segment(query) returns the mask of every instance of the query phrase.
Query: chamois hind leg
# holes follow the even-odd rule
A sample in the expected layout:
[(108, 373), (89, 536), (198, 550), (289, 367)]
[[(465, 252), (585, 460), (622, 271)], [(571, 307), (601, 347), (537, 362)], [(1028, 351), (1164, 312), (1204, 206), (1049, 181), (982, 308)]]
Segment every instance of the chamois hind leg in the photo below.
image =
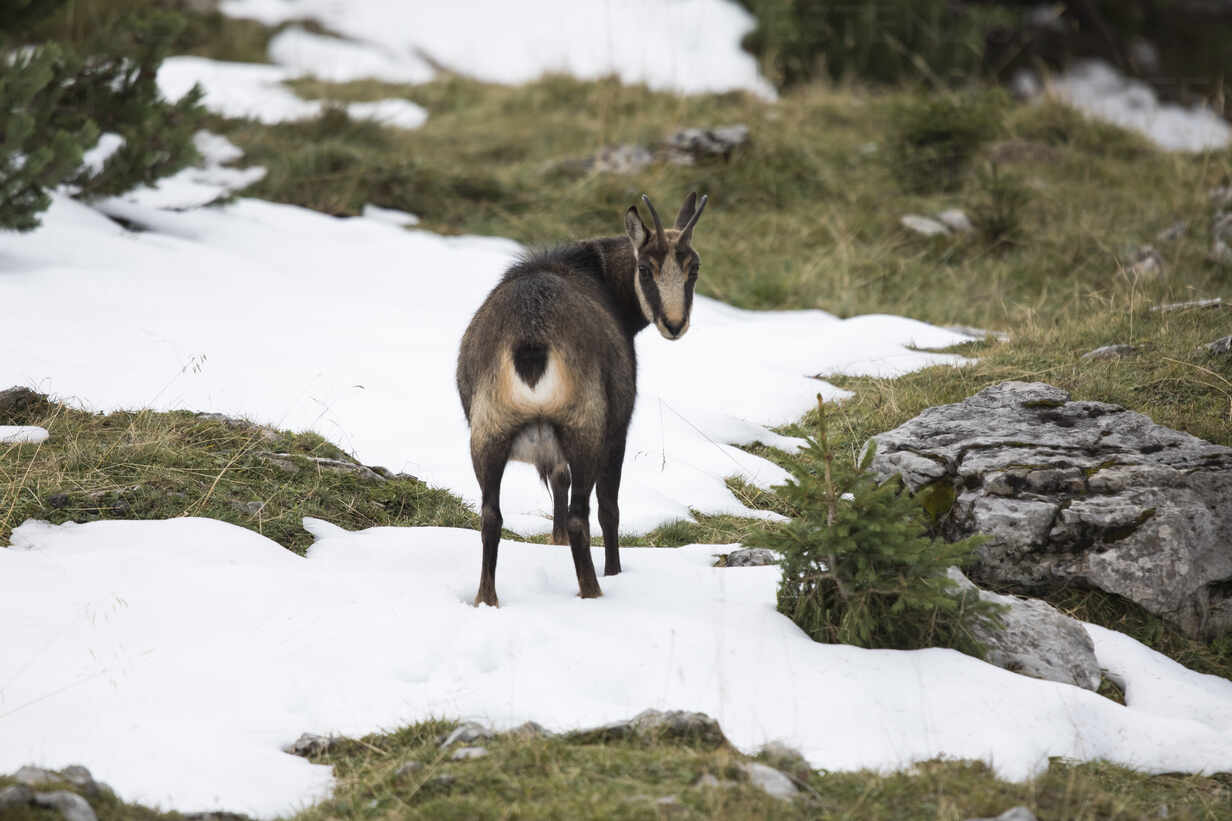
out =
[(483, 551), (480, 582), (474, 605), (485, 604), (495, 607), (499, 606), (495, 588), (495, 577), (498, 549), (503, 521), (500, 509), (500, 487), (512, 443), (512, 437), (504, 436), (481, 442), (472, 437), (472, 461), (481, 491), (481, 535)]
[(598, 518), (601, 526), (605, 548), (605, 576), (618, 575), (621, 571), (618, 530), (619, 520), (618, 495), (621, 479), (625, 446), (625, 431), (621, 430), (609, 435), (609, 449), (604, 458), (604, 462), (599, 471), (596, 489), (598, 508)]
[(566, 524), (580, 590), (581, 598), (594, 598), (602, 595), (595, 572), (590, 550), (589, 505), (597, 471), (596, 459), (588, 454), (595, 452), (580, 441), (578, 436), (567, 436), (564, 443), (571, 477), (571, 495)]
[(558, 545), (570, 545), (567, 523), (569, 508), (570, 475), (567, 463), (561, 463), (554, 468), (549, 476), (550, 490), (553, 501), (553, 516), (552, 543)]

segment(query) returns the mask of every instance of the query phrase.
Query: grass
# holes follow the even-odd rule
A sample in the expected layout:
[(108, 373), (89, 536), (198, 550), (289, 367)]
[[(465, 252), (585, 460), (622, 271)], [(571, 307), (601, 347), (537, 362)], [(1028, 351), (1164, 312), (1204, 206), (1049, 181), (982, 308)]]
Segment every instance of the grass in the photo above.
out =
[(46, 427), (51, 436), (43, 444), (0, 445), (0, 544), (7, 544), (12, 529), (29, 517), (58, 523), (118, 519), (159, 519), (190, 515), (211, 517), (256, 530), (299, 554), (313, 541), (301, 525), (303, 516), (317, 516), (351, 529), (382, 525), (428, 524), (476, 528), (478, 518), (458, 497), (406, 475), (381, 475), (366, 469), (315, 433), (293, 433), (181, 411), (164, 413), (148, 411), (93, 414), (59, 404), (38, 404), (18, 414), (0, 415), (0, 424), (34, 424)]
[[(855, 455), (867, 437), (900, 424), (931, 405), (954, 402), (1005, 379), (1048, 381), (1081, 398), (1115, 402), (1213, 442), (1232, 445), (1232, 358), (1209, 356), (1199, 346), (1229, 332), (1229, 308), (1152, 313), (1157, 303), (1218, 296), (1232, 302), (1232, 268), (1209, 261), (1211, 207), (1206, 192), (1232, 175), (1232, 151), (1180, 156), (1157, 151), (1141, 138), (1052, 104), (1003, 106), (949, 193), (907, 194), (894, 142), (920, 89), (864, 93), (822, 84), (800, 86), (772, 104), (742, 93), (677, 97), (606, 79), (588, 83), (556, 75), (513, 89), (446, 74), (420, 87), (299, 80), (292, 87), (303, 96), (342, 102), (403, 96), (429, 109), (426, 126), (407, 132), (352, 120), (336, 108), (314, 121), (274, 126), (215, 118), (210, 127), (229, 136), (269, 172), (248, 194), (346, 216), (371, 203), (418, 213), (428, 231), (501, 235), (532, 244), (621, 231), (620, 213), (645, 190), (669, 213), (690, 189), (712, 198), (696, 237), (704, 262), (699, 291), (747, 308), (818, 308), (843, 316), (881, 312), (1000, 330), (1010, 339), (957, 348), (975, 361), (964, 368), (932, 368), (893, 380), (831, 377), (855, 394), (829, 417), (837, 451)], [(1232, 818), (1232, 784), (1226, 776), (1150, 776), (1101, 764), (1055, 763), (1027, 785), (1006, 783), (976, 762), (932, 762), (899, 774), (801, 772), (807, 797), (784, 805), (745, 784), (709, 791), (692, 786), (704, 772), (728, 779), (741, 756), (729, 748), (705, 749), (672, 743), (595, 745), (560, 738), (496, 739), (486, 759), (445, 762), (435, 744), (449, 723), (434, 721), (343, 743), (317, 760), (334, 766), (340, 782), (335, 797), (298, 818), (487, 817), (954, 818), (993, 816), (1021, 802), (1046, 819)], [(0, 545), (26, 517), (55, 522), (204, 515), (252, 528), (301, 553), (310, 541), (299, 520), (311, 514), (350, 528), (389, 524), (477, 527), (477, 518), (459, 499), (407, 476), (373, 478), (357, 468), (320, 461), (355, 462), (322, 438), (181, 412), (92, 414), (62, 405), (37, 403), (0, 424), (42, 424), (52, 437), (41, 445), (0, 445)], [(691, 166), (656, 165), (634, 176), (579, 174), (566, 163), (611, 143), (658, 140), (679, 127), (748, 124), (751, 142), (730, 158)], [(1052, 601), (1077, 617), (1118, 628), (1198, 670), (1232, 678), (1232, 643), (1194, 643), (1127, 602), (1087, 591), (1061, 591)], [(212, 14), (192, 14), (179, 50), (224, 59), (262, 60), (273, 29)], [(629, 540), (647, 546), (754, 541), (760, 524), (736, 517), (698, 515)], [(151, 6), (153, 0), (72, 0), (68, 14), (46, 24), (52, 36), (80, 42), (112, 16)], [(979, 225), (1007, 225), (1010, 231), (925, 239), (898, 225), (903, 213), (932, 214), (962, 206)], [(101, 819), (176, 818), (105, 799), (95, 806)], [(733, 480), (728, 485), (752, 506), (792, 513), (772, 494)], [(1110, 343), (1134, 343), (1139, 353), (1115, 362), (1081, 360), (1082, 352)], [(1165, 260), (1161, 275), (1133, 272), (1133, 252), (1151, 241)], [(1157, 233), (1183, 219), (1190, 226), (1177, 240), (1156, 240)], [(412, 759), (425, 765), (413, 779), (395, 777), (397, 767)], [(1016, 198), (1007, 205), (988, 180), (1008, 180)], [(791, 435), (811, 432), (812, 415), (781, 429)], [(25, 810), (12, 818), (51, 818), (50, 811)], [(755, 446), (750, 450), (780, 462), (783, 454)]]
[[(1055, 759), (1044, 773), (1027, 783), (1002, 782), (984, 763), (934, 760), (897, 774), (817, 772), (782, 760), (766, 759), (792, 776), (801, 792), (792, 801), (772, 798), (750, 783), (738, 766), (748, 758), (725, 744), (716, 747), (670, 739), (591, 743), (579, 738), (506, 734), (481, 742), (489, 755), (457, 763), (438, 745), (454, 724), (438, 720), (418, 723), (393, 732), (338, 742), (311, 760), (332, 766), (339, 785), (331, 799), (292, 817), (297, 821), (389, 819), (620, 818), (628, 819), (695, 818), (728, 819), (770, 818), (891, 820), (993, 817), (1013, 806), (1024, 805), (1044, 819), (1083, 821), (1161, 818), (1210, 821), (1232, 818), (1232, 779), (1226, 776), (1147, 775), (1104, 764), (1074, 764)], [(160, 819), (170, 821), (184, 817), (123, 803), (107, 795), (91, 799), (101, 821)], [(6, 810), (5, 821), (52, 821), (58, 813), (34, 809)], [(709, 774), (723, 785), (708, 788), (698, 781)], [(0, 776), (0, 790), (12, 781)]]

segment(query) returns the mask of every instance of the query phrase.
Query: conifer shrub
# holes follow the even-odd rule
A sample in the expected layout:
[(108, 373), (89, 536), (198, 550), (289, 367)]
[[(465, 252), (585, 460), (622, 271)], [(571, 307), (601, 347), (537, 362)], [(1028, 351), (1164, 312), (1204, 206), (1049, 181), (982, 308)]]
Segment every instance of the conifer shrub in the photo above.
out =
[(850, 644), (867, 648), (914, 649), (941, 645), (980, 657), (984, 649), (974, 635), (975, 628), (999, 626), (1000, 606), (981, 601), (975, 591), (963, 592), (945, 575), (948, 567), (967, 563), (979, 541), (975, 537), (951, 543), (929, 536), (930, 519), (921, 501), (905, 492), (897, 478), (878, 484), (867, 469), (875, 449), (870, 445), (859, 468), (834, 460), (826, 438), (824, 409), (819, 396), (820, 436), (811, 440), (789, 468), (794, 477), (776, 490), (798, 513), (788, 523), (769, 529), (760, 544), (782, 553), (782, 574), (777, 597), (777, 609), (789, 617), (817, 642)]
[[(204, 118), (199, 87), (173, 103), (162, 98), (155, 83), (158, 67), (185, 23), (178, 14), (156, 11), (130, 15), (101, 29), (81, 50), (53, 42), (25, 42), (28, 23), (58, 4), (55, 0), (29, 0), (18, 14), (1, 18), (9, 27), (0, 30), (0, 108), (6, 115), (0, 130), (0, 228), (24, 231), (37, 227), (40, 213), (50, 205), (50, 191), (60, 186), (82, 198), (115, 195), (176, 172), (198, 157), (191, 138)], [(123, 142), (96, 170), (82, 166), (82, 154), (96, 143), (101, 133), (115, 133)]]
[(974, 223), (987, 242), (995, 246), (1007, 246), (1016, 244), (1022, 233), (1022, 214), (1030, 199), (1030, 191), (1019, 177), (1003, 172), (996, 163), (990, 163), (976, 171), (977, 198), (972, 213)]
[(911, 97), (897, 104), (891, 112), (888, 158), (892, 171), (904, 191), (915, 194), (956, 191), (961, 185), (966, 171), (977, 150), (1000, 131), (1008, 101), (1003, 91), (991, 90), (960, 94), (950, 93)]
[(741, 46), (760, 59), (766, 72), (781, 90), (827, 76), (835, 81), (855, 78), (870, 83), (891, 84), (914, 78), (949, 84), (962, 82), (982, 73), (987, 32), (1014, 20), (1014, 13), (1001, 8), (954, 3), (950, 0), (881, 0), (875, 3), (823, 0), (740, 0), (757, 17), (757, 27), (746, 36)]

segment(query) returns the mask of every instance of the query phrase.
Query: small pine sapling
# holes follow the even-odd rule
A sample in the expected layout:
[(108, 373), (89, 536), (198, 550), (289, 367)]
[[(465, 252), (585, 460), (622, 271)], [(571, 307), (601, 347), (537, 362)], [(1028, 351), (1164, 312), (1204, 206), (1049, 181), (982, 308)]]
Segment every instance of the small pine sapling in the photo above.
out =
[(972, 538), (950, 544), (928, 536), (928, 515), (896, 478), (879, 485), (867, 469), (874, 453), (870, 445), (858, 469), (835, 461), (827, 438), (825, 409), (819, 395), (819, 432), (790, 468), (794, 478), (775, 489), (799, 514), (786, 524), (770, 529), (762, 543), (783, 555), (777, 607), (816, 641), (874, 648), (911, 649), (934, 646), (950, 647), (978, 657), (984, 652), (972, 629), (981, 625), (999, 626), (1001, 607), (980, 600), (975, 591), (964, 593), (945, 575), (948, 567), (968, 561), (978, 541)]

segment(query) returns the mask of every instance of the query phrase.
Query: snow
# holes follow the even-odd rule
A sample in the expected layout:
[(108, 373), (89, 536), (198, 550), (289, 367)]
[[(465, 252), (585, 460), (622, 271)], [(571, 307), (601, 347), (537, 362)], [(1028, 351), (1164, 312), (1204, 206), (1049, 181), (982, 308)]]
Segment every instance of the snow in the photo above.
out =
[(1223, 149), (1232, 143), (1232, 126), (1212, 110), (1199, 106), (1187, 107), (1160, 102), (1153, 89), (1144, 83), (1124, 76), (1105, 62), (1098, 60), (1087, 60), (1079, 63), (1053, 80), (1050, 87), (1053, 94), (1088, 115), (1141, 133), (1166, 150), (1194, 152)]
[[(314, 429), (366, 463), (404, 471), (477, 502), (477, 488), (469, 458), (468, 434), (453, 380), (457, 346), (468, 320), (521, 248), (508, 240), (473, 237), (446, 238), (368, 217), (339, 219), (287, 205), (243, 198), (223, 206), (173, 211), (149, 207), (138, 198), (108, 200), (101, 208), (142, 231), (127, 231), (88, 206), (57, 195), (40, 228), (26, 234), (0, 233), (0, 305), (54, 306), (55, 321), (75, 333), (48, 336), (44, 310), (16, 311), (0, 324), (0, 385), (30, 385), (99, 410), (146, 407), (224, 413), (297, 430)], [(842, 320), (820, 311), (752, 312), (697, 297), (689, 333), (673, 343), (650, 331), (638, 336), (640, 394), (629, 437), (621, 491), (621, 527), (631, 534), (700, 513), (754, 515), (726, 488), (725, 477), (737, 475), (764, 487), (786, 479), (780, 467), (731, 445), (758, 441), (791, 450), (799, 443), (765, 429), (796, 420), (814, 405), (818, 391), (830, 399), (847, 395), (813, 374), (897, 375), (930, 365), (962, 363), (962, 357), (913, 349), (955, 345), (969, 337), (898, 316), (865, 316)], [(507, 471), (501, 494), (506, 527), (524, 535), (550, 531), (550, 499), (530, 466), (514, 462)], [(697, 245), (705, 255), (705, 222), (697, 228)], [(612, 214), (613, 232), (621, 230), (621, 216)]]
[(1022, 677), (948, 650), (876, 651), (814, 643), (774, 609), (776, 567), (712, 568), (713, 554), (734, 546), (623, 550), (625, 574), (602, 580), (604, 597), (581, 601), (567, 549), (503, 541), (497, 579), (502, 608), (472, 608), (480, 561), (477, 532), (442, 528), (378, 528), (351, 534), (324, 522), (305, 522), (318, 538), (305, 560), (249, 530), (209, 519), (52, 525), (29, 521), (13, 533), (14, 549), (0, 551), (0, 613), (5, 625), (0, 665), (0, 773), (28, 763), (56, 767), (82, 762), (124, 798), (184, 811), (223, 809), (269, 818), (325, 796), (331, 787), (330, 770), (278, 751), (302, 732), (360, 734), (444, 714), (508, 728), (530, 719), (559, 731), (628, 718), (646, 708), (700, 710), (717, 718), (731, 741), (746, 752), (776, 738), (800, 749), (814, 768), (895, 770), (937, 756), (984, 759), (1003, 777), (1021, 780), (1046, 767), (1050, 756), (1106, 760), (1151, 772), (1232, 770), (1232, 685), (1192, 673), (1123, 636), (1092, 628), (1098, 655), (1126, 684), (1128, 708), (1075, 687)]
[(42, 443), (50, 435), (46, 429), (36, 426), (22, 426), (0, 425), (0, 444)]
[[(134, 206), (163, 209), (186, 209), (208, 204), (258, 182), (267, 173), (263, 167), (229, 168), (223, 165), (241, 158), (244, 152), (226, 138), (203, 130), (194, 134), (194, 145), (202, 156), (203, 164), (188, 167), (151, 185), (143, 185), (117, 196), (105, 199), (95, 204), (98, 209), (114, 217), (127, 219)], [(139, 217), (143, 210), (134, 214)]]
[(400, 61), (423, 54), (448, 69), (491, 82), (519, 84), (553, 71), (590, 79), (616, 74), (626, 83), (645, 83), (655, 89), (691, 93), (745, 89), (772, 100), (775, 90), (759, 73), (755, 59), (740, 48), (740, 39), (755, 27), (753, 15), (730, 0), (629, 0), (617, 4), (604, 0), (539, 0), (532, 4), (479, 0), (459, 0), (449, 3), (392, 3), (379, 0), (223, 0), (219, 9), (228, 15), (256, 19), (268, 25), (308, 19), (368, 47), (356, 47), (293, 35), (289, 43), (271, 44), (270, 59), (281, 64), (302, 68), (307, 60), (319, 57), (322, 73), (350, 78), (379, 71), (413, 71)]
[[(268, 124), (316, 118), (326, 109), (322, 100), (305, 100), (296, 95), (284, 82), (303, 76), (304, 72), (273, 65), (219, 61), (195, 56), (178, 56), (165, 59), (159, 69), (157, 80), (161, 93), (169, 99), (178, 99), (197, 83), (206, 91), (202, 103), (210, 111), (229, 118), (249, 118)], [(357, 119), (370, 119), (401, 128), (417, 128), (426, 120), (427, 114), (423, 108), (407, 100), (395, 99), (351, 104), (344, 106), (350, 116)]]
[(95, 145), (82, 154), (82, 166), (93, 175), (99, 174), (107, 160), (124, 145), (125, 140), (121, 135), (111, 132), (106, 132), (100, 135)]
[(338, 83), (364, 79), (374, 79), (392, 83), (416, 84), (429, 81), (436, 74), (427, 62), (405, 50), (388, 48), (378, 43), (356, 42), (309, 32), (296, 25), (285, 29), (271, 38), (268, 48), (268, 55), (271, 62), (306, 75), (310, 74), (321, 80)]
[(417, 215), (395, 209), (385, 208), (371, 204), (365, 204), (361, 212), (362, 217), (399, 226), (411, 226), (419, 223), (420, 219)]

